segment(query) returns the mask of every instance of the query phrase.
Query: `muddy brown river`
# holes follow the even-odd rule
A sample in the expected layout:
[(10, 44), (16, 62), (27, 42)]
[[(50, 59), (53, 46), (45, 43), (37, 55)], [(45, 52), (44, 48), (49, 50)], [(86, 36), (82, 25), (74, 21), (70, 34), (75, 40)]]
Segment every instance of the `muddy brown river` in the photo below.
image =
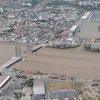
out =
[[(100, 53), (95, 53), (87, 51), (84, 50), (82, 46), (72, 49), (63, 49), (47, 48), (43, 48), (39, 50), (39, 51), (34, 54), (29, 53), (25, 53), (23, 52), (27, 49), (23, 46), (21, 46), (22, 53), (22, 57), (25, 57), (26, 59), (25, 61), (23, 60), (11, 66), (12, 67), (17, 69), (26, 71), (26, 72), (30, 71), (34, 71), (34, 72), (38, 70), (42, 72), (49, 73), (65, 74), (69, 76), (72, 76), (80, 78), (89, 78), (100, 79)], [(15, 56), (15, 46), (11, 44), (0, 43), (0, 65), (1, 65), (7, 61), (13, 56)]]

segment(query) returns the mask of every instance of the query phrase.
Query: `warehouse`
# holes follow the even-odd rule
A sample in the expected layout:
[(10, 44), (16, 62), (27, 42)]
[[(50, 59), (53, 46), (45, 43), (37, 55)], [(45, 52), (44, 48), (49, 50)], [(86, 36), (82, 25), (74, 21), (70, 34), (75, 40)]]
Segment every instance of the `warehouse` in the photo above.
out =
[(0, 89), (8, 82), (11, 77), (12, 76), (8, 76), (4, 75), (2, 76), (0, 76)]
[(43, 100), (45, 97), (45, 91), (44, 80), (40, 79), (35, 79), (34, 81), (33, 92), (34, 96), (34, 100)]
[(84, 14), (85, 15), (81, 17), (82, 20), (86, 20), (89, 16), (91, 13), (92, 12), (88, 12)]
[(77, 100), (76, 95), (74, 90), (60, 90), (56, 91), (50, 91), (49, 94), (50, 100), (65, 100), (63, 99), (69, 100), (67, 99), (73, 100)]
[(74, 25), (74, 27), (73, 25), (69, 31), (69, 34), (67, 35), (71, 36), (74, 35), (76, 30), (78, 26), (76, 25)]

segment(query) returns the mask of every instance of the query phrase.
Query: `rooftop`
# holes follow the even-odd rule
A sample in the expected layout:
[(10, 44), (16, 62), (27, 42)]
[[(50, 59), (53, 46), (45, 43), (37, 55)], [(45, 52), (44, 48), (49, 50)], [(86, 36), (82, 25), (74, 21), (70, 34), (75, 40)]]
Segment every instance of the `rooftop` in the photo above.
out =
[(34, 94), (45, 94), (45, 92), (44, 81), (39, 79), (36, 80), (35, 78), (34, 83), (33, 90)]
[(55, 100), (63, 99), (67, 99), (65, 98), (69, 99), (67, 98), (76, 99), (75, 91), (71, 90), (60, 90), (58, 91), (54, 91), (50, 92), (50, 100), (52, 100), (57, 99)]

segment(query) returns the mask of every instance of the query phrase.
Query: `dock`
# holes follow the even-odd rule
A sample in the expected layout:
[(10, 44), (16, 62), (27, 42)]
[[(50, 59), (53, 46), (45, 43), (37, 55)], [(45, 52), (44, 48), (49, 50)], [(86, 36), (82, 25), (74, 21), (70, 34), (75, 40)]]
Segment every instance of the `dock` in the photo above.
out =
[(10, 66), (18, 61), (22, 60), (21, 59), (21, 57), (12, 57), (12, 59), (8, 61), (0, 67), (0, 71), (1, 71), (6, 68)]
[(37, 52), (41, 47), (42, 49), (42, 45), (38, 45), (34, 47), (31, 49), (31, 51), (32, 53)]

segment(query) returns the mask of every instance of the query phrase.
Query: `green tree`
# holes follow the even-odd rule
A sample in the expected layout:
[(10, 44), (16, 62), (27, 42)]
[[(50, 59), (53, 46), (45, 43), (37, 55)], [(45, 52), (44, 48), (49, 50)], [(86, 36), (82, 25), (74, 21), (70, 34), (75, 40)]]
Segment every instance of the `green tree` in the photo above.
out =
[(33, 87), (33, 79), (29, 79), (29, 81), (27, 83), (28, 87)]

